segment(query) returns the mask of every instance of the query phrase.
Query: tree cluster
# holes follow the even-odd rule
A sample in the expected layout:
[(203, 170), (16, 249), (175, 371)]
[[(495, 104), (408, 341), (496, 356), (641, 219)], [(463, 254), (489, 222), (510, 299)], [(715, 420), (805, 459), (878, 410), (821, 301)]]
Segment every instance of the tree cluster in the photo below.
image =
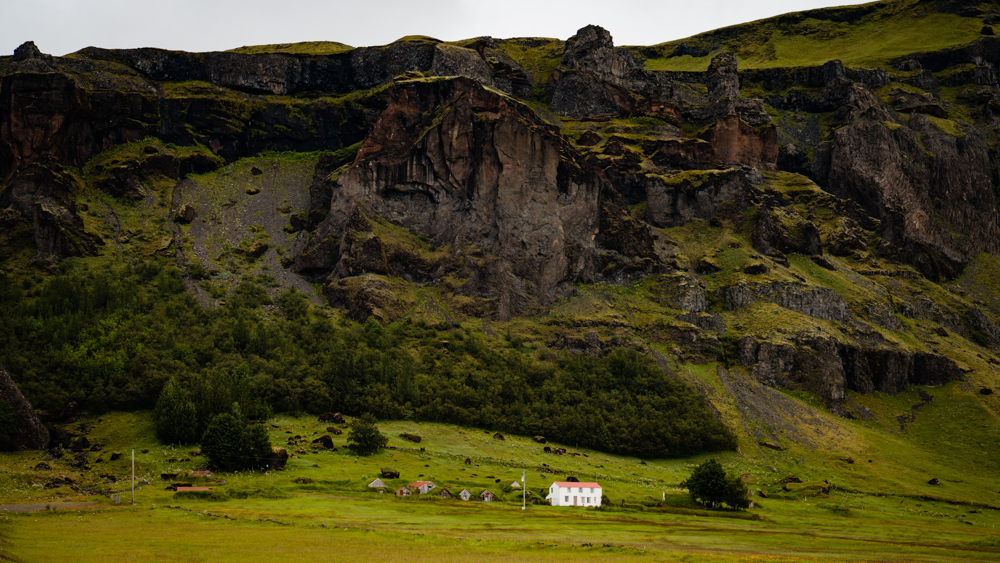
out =
[[(265, 277), (241, 282), (221, 306), (210, 311), (198, 305), (184, 288), (183, 272), (166, 260), (153, 259), (118, 269), (85, 271), (69, 259), (56, 276), (17, 278), (0, 273), (0, 313), (5, 321), (0, 334), (0, 359), (17, 379), (23, 392), (40, 410), (59, 411), (71, 400), (90, 411), (156, 409), (158, 435), (167, 443), (198, 442), (215, 416), (230, 411), (237, 402), (245, 419), (258, 421), (268, 411), (293, 413), (368, 412), (380, 419), (417, 419), (491, 428), (529, 435), (540, 434), (561, 442), (616, 453), (649, 457), (674, 457), (735, 448), (735, 437), (712, 413), (704, 398), (690, 386), (664, 374), (649, 357), (630, 350), (616, 350), (601, 359), (563, 351), (554, 357), (531, 349), (516, 337), (498, 339), (448, 323), (432, 324), (402, 320), (383, 327), (373, 320), (360, 324), (312, 309), (303, 295), (289, 290), (273, 302), (264, 288), (273, 283)], [(265, 315), (264, 306), (278, 304), (284, 316)]]
[(696, 467), (685, 483), (693, 501), (712, 508), (725, 505), (734, 510), (747, 509), (750, 504), (748, 492), (739, 477), (734, 475), (727, 475), (722, 466), (714, 458)]

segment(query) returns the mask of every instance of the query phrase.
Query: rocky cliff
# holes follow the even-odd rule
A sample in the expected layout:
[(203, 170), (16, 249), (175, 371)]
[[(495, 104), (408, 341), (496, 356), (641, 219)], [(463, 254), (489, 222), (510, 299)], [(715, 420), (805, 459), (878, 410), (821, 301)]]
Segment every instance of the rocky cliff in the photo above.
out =
[[(685, 364), (718, 362), (771, 386), (807, 391), (843, 415), (851, 393), (899, 393), (911, 385), (938, 385), (959, 380), (990, 389), (998, 383), (991, 354), (1000, 347), (999, 306), (989, 278), (1000, 252), (997, 161), (1000, 43), (988, 36), (932, 50), (887, 53), (870, 65), (839, 59), (782, 64), (774, 22), (659, 46), (621, 49), (601, 26), (587, 26), (567, 40), (479, 38), (449, 43), (419, 36), (387, 45), (312, 54), (85, 49), (68, 57), (49, 57), (28, 43), (0, 62), (0, 201), (4, 268), (53, 267), (66, 258), (175, 260), (188, 289), (205, 308), (219, 307), (266, 278), (265, 293), (294, 286), (354, 321), (434, 318), (449, 326), (471, 323), (490, 335), (490, 322), (525, 331), (542, 347), (538, 359), (569, 349), (599, 356), (624, 346), (653, 355), (664, 372)], [(846, 27), (881, 13), (864, 8), (817, 15)], [(771, 46), (753, 44), (763, 28), (770, 29)]]

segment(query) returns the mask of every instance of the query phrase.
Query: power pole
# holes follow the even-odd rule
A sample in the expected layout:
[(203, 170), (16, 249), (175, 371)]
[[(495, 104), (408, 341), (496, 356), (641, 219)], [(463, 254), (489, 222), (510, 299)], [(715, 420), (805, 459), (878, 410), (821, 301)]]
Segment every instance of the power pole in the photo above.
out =
[(526, 488), (525, 475), (525, 471), (523, 468), (522, 473), (522, 510), (525, 510), (526, 506)]
[(132, 495), (131, 504), (134, 505), (135, 495), (135, 466), (134, 447), (132, 450)]

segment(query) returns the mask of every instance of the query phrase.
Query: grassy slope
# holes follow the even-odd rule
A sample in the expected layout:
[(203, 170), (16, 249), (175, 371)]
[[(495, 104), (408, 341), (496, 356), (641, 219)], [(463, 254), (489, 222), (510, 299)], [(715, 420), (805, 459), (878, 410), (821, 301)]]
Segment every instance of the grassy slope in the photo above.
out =
[(267, 45), (245, 46), (229, 50), (228, 52), (247, 54), (280, 53), (287, 54), (328, 55), (337, 54), (353, 50), (353, 47), (342, 43), (329, 41), (316, 41), (312, 42), (301, 42), (286, 44), (273, 44)]
[[(403, 421), (381, 424), (396, 449), (368, 458), (356, 458), (345, 450), (298, 455), (283, 472), (228, 474), (222, 490), (262, 491), (262, 496), (224, 501), (182, 499), (158, 485), (158, 472), (194, 469), (200, 462), (170, 463), (165, 459), (188, 456), (188, 448), (164, 447), (151, 438), (151, 420), (143, 413), (105, 415), (100, 422), (88, 419), (91, 440), (104, 444), (92, 473), (128, 475), (128, 447), (151, 449), (148, 455), (137, 454), (137, 474), (154, 484), (139, 489), (137, 507), (115, 507), (104, 497), (79, 498), (64, 487), (47, 490), (39, 485), (51, 476), (29, 469), (46, 455), (29, 452), (3, 455), (0, 485), (7, 492), (5, 502), (39, 502), (58, 507), (60, 500), (93, 500), (99, 504), (81, 513), (51, 512), (10, 515), (11, 553), (27, 561), (48, 561), (74, 544), (85, 561), (160, 554), (176, 558), (210, 557), (214, 560), (263, 559), (273, 543), (282, 544), (288, 557), (323, 558), (321, 546), (336, 547), (341, 560), (355, 558), (367, 548), (376, 560), (419, 561), (435, 558), (449, 560), (468, 548), (473, 560), (500, 560), (516, 555), (525, 559), (653, 558), (657, 560), (749, 560), (753, 557), (838, 560), (885, 559), (940, 561), (960, 558), (998, 560), (1000, 551), (969, 543), (991, 537), (1000, 512), (919, 499), (922, 494), (963, 501), (1000, 503), (980, 493), (988, 477), (974, 462), (952, 473), (936, 473), (944, 483), (938, 487), (913, 483), (924, 478), (928, 449), (945, 459), (949, 450), (937, 433), (937, 418), (956, 415), (952, 410), (936, 410), (932, 402), (905, 434), (895, 432), (879, 418), (874, 423), (850, 422), (859, 449), (878, 448), (871, 464), (856, 452), (854, 465), (833, 461), (830, 451), (795, 449), (778, 453), (790, 469), (772, 456), (727, 454), (720, 458), (729, 471), (749, 474), (750, 488), (767, 491), (762, 507), (751, 510), (761, 521), (726, 518), (733, 514), (704, 512), (690, 505), (684, 491), (674, 486), (705, 458), (646, 462), (577, 449), (579, 456), (542, 454), (541, 446), (522, 436), (494, 441), (491, 431)], [(519, 478), (523, 466), (532, 492), (566, 475), (599, 480), (614, 504), (668, 499), (659, 510), (572, 511), (534, 505), (522, 514), (519, 493), (493, 505), (376, 495), (365, 487), (382, 466), (395, 468), (405, 478), (387, 483), (394, 488), (421, 478), (452, 486), (494, 490)], [(310, 418), (277, 417), (271, 440), (284, 442), (289, 431), (309, 439), (325, 433), (325, 425)], [(826, 479), (837, 487), (827, 496), (804, 492), (785, 492), (774, 482), (792, 470), (807, 482)], [(873, 411), (893, 412), (913, 397), (872, 397), (866, 398)], [(143, 538), (107, 546), (106, 537), (132, 536), (124, 532), (139, 525), (144, 529)], [(403, 431), (420, 434), (425, 450), (396, 436)], [(79, 480), (79, 474), (51, 461), (57, 473)], [(997, 439), (970, 428), (965, 430), (968, 439)], [(107, 455), (116, 449), (126, 453), (125, 459), (110, 463)], [(237, 519), (227, 522), (197, 514), (204, 511)], [(188, 507), (196, 513), (166, 509), (164, 505)], [(544, 463), (558, 473), (540, 473)], [(343, 446), (344, 436), (335, 436), (335, 445)], [(415, 543), (422, 549), (398, 551)], [(772, 464), (780, 467), (778, 474), (765, 468)], [(931, 390), (940, 396), (951, 391)]]
[[(917, 0), (897, 0), (880, 3), (876, 10), (853, 21), (837, 22), (824, 15), (841, 9), (817, 10), (808, 12), (809, 17), (792, 24), (784, 23), (790, 19), (798, 20), (801, 14), (791, 14), (729, 27), (692, 37), (654, 46), (662, 55), (647, 59), (645, 66), (651, 70), (699, 71), (707, 69), (710, 59), (719, 52), (730, 50), (736, 52), (741, 69), (794, 66), (817, 66), (835, 58), (851, 66), (884, 66), (888, 60), (914, 52), (939, 50), (968, 43), (980, 36), (983, 18), (963, 17), (938, 11), (932, 2)], [(682, 56), (672, 57), (673, 49), (681, 43), (714, 46), (712, 53), (703, 57)]]

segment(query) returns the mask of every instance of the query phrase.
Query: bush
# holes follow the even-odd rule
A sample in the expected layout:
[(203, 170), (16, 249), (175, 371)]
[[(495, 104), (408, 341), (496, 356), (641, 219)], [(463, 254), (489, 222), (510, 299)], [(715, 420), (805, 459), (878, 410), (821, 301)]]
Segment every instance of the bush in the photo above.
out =
[(352, 422), (347, 441), (349, 448), (359, 455), (367, 456), (376, 453), (381, 449), (385, 447), (388, 441), (388, 437), (381, 433), (377, 426), (377, 420), (370, 414), (366, 414), (360, 419)]
[(709, 507), (714, 507), (724, 504), (733, 509), (744, 509), (749, 507), (749, 500), (748, 491), (737, 476), (728, 476), (720, 464), (714, 458), (698, 466), (687, 480), (687, 486), (693, 501)]

